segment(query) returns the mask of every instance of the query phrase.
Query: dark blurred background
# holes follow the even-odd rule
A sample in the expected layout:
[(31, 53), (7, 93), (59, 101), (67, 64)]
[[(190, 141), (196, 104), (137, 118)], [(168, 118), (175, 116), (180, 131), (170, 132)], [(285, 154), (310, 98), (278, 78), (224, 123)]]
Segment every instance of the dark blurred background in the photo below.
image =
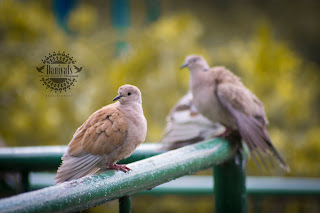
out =
[[(188, 54), (201, 54), (206, 58), (211, 66), (224, 65), (241, 77), (243, 81), (263, 102), (270, 121), (269, 131), (275, 145), (290, 165), (292, 171), (286, 175), (279, 169), (265, 175), (312, 177), (320, 177), (320, 121), (320, 52), (320, 2), (316, 0), (295, 1), (291, 0), (273, 1), (248, 0), (242, 1), (226, 0), (204, 1), (179, 0), (101, 1), (39, 1), (28, 0), (24, 1), (0, 1), (0, 142), (6, 146), (67, 145), (76, 129), (96, 110), (112, 102), (119, 86), (128, 83), (138, 86), (143, 93), (143, 105), (148, 124), (147, 142), (156, 142), (160, 140), (165, 123), (165, 118), (171, 108), (188, 90), (189, 73), (185, 70), (178, 69)], [(45, 88), (40, 81), (36, 67), (42, 66), (42, 60), (50, 53), (59, 51), (68, 53), (77, 60), (77, 65), (83, 67), (74, 87), (67, 91), (68, 97), (49, 97), (57, 94)], [(210, 197), (185, 197), (168, 196), (164, 197), (133, 197), (133, 212), (212, 212), (214, 200)], [(264, 201), (264, 212), (320, 212), (319, 199), (313, 198), (301, 199), (293, 197), (286, 199), (271, 198)], [(104, 206), (89, 210), (93, 212), (108, 211), (118, 211), (114, 201)], [(261, 175), (250, 160), (247, 166), (248, 175)], [(201, 173), (210, 174), (210, 170)]]

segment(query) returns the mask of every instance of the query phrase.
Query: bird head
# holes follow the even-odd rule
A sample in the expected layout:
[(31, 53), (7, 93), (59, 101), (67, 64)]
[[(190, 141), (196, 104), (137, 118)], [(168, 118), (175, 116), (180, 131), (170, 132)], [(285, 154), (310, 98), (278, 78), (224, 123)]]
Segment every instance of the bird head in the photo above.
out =
[(182, 69), (183, 68), (188, 67), (190, 71), (198, 70), (205, 71), (209, 70), (210, 67), (209, 66), (206, 61), (202, 56), (198, 55), (190, 55), (186, 57), (185, 62), (180, 68)]
[(122, 86), (118, 89), (118, 96), (117, 96), (112, 100), (114, 101), (118, 100), (121, 104), (133, 103), (136, 102), (141, 104), (142, 102), (141, 93), (139, 89), (135, 86), (127, 84)]

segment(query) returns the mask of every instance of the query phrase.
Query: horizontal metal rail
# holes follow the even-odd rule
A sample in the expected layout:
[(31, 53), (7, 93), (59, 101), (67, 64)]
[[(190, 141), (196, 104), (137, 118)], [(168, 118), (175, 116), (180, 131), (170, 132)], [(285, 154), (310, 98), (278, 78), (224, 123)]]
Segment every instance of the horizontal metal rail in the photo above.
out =
[[(280, 196), (284, 195), (288, 196), (292, 195), (297, 196), (311, 195), (314, 196), (320, 196), (320, 178), (304, 178), (282, 177), (247, 177), (247, 181), (246, 185), (248, 194), (253, 196), (258, 195), (268, 196), (273, 195)], [(185, 176), (158, 186), (150, 190), (140, 192), (136, 195), (144, 194), (149, 195), (165, 195), (169, 194), (182, 195), (212, 195), (214, 183), (212, 176)], [(29, 178), (31, 191), (32, 190), (40, 189), (54, 185), (54, 173), (31, 173)]]
[[(37, 147), (16, 147), (12, 148), (8, 147), (4, 148), (0, 148), (0, 171), (41, 171), (56, 170), (60, 164), (62, 155), (66, 152), (68, 146), (39, 146)], [(149, 157), (163, 153), (165, 151), (161, 151), (161, 145), (159, 144), (146, 143), (140, 145), (136, 151), (128, 158), (124, 160), (120, 161), (120, 163), (129, 163), (144, 159)]]
[(131, 195), (145, 190), (154, 188), (156, 186), (174, 179), (211, 167), (228, 159), (234, 154), (231, 145), (226, 141), (222, 139), (216, 139), (199, 143), (171, 151), (127, 165), (132, 171), (125, 173), (117, 171), (109, 171), (94, 175), (82, 178), (43, 189), (22, 194), (0, 200), (0, 212), (56, 212), (60, 211), (69, 212), (82, 210), (102, 204), (108, 201)]
[[(310, 178), (295, 178), (273, 177), (247, 177), (246, 185), (247, 189), (247, 194), (253, 196), (259, 195), (268, 196), (284, 196), (282, 195), (289, 196), (291, 195), (296, 196), (303, 196), (307, 195), (316, 196), (320, 196), (320, 179)], [(138, 193), (138, 195), (142, 194), (149, 195), (164, 195), (168, 194), (185, 195), (212, 195), (212, 187), (214, 183), (212, 176), (185, 176), (178, 179), (158, 186), (150, 191), (145, 191)]]

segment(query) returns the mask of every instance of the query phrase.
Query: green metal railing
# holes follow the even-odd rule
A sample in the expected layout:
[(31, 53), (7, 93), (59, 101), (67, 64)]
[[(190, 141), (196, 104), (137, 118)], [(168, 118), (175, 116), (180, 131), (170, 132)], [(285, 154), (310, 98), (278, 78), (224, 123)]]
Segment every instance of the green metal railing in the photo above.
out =
[[(0, 171), (37, 171), (52, 170), (56, 170), (60, 164), (62, 155), (66, 152), (68, 146), (39, 146), (35, 147), (24, 147), (4, 148), (0, 148)], [(120, 163), (129, 163), (144, 159), (152, 156), (160, 154), (165, 152), (160, 150), (161, 146), (158, 144), (153, 144), (141, 144), (139, 148), (128, 158), (124, 160), (120, 161)]]
[[(247, 212), (247, 195), (257, 196), (257, 198), (272, 195), (305, 195), (320, 196), (320, 180), (309, 178), (281, 178), (249, 177), (246, 184), (244, 166), (245, 162), (239, 153), (235, 154), (236, 147), (232, 147), (229, 143), (221, 139), (212, 140), (189, 146), (176, 150), (164, 153), (158, 144), (143, 144), (135, 151), (131, 157), (121, 163), (135, 162), (128, 165), (132, 170), (128, 173), (110, 171), (49, 187), (54, 184), (53, 179), (54, 174), (38, 172), (48, 170), (56, 170), (61, 161), (61, 157), (66, 150), (66, 146), (5, 148), (0, 148), (0, 171), (17, 171), (21, 172), (26, 189), (32, 190), (47, 187), (43, 189), (18, 195), (0, 200), (0, 212), (41, 212), (76, 211), (99, 205), (111, 200), (119, 199), (119, 212), (130, 212), (131, 201), (130, 195), (152, 195), (175, 194), (182, 195), (213, 195), (214, 189), (216, 212)], [(214, 179), (209, 176), (187, 176), (194, 172), (214, 166)], [(220, 164), (232, 156), (234, 156), (230, 161)]]
[[(246, 182), (247, 192), (248, 196), (305, 196), (303, 195), (312, 196), (320, 196), (320, 179), (314, 178), (279, 177), (252, 177), (248, 176)], [(142, 191), (136, 194), (139, 195), (154, 195), (154, 196), (171, 194), (188, 196), (203, 195), (212, 195), (214, 180), (211, 176), (202, 176), (198, 175), (196, 176), (188, 175), (155, 187), (152, 190)], [(32, 172), (30, 175), (30, 190), (36, 190), (55, 185), (54, 180), (55, 173)]]
[[(158, 185), (188, 174), (192, 174), (200, 170), (211, 167), (225, 161), (234, 155), (233, 150), (227, 141), (219, 139), (203, 142), (171, 151), (129, 164), (128, 166), (133, 170), (127, 173), (112, 171), (108, 171), (97, 175), (89, 176), (43, 189), (22, 194), (0, 200), (0, 212), (37, 212), (78, 211), (102, 204), (108, 201), (121, 198), (119, 207), (121, 212), (128, 208), (130, 200), (126, 197), (137, 193), (141, 191), (151, 189)], [(240, 203), (235, 206), (246, 206), (246, 203)], [(238, 199), (239, 203), (247, 200), (245, 199)], [(246, 198), (245, 190), (241, 196)], [(228, 184), (232, 185), (237, 182), (233, 181)], [(231, 160), (231, 164), (237, 165)], [(217, 190), (215, 194), (220, 194)], [(233, 188), (237, 187), (236, 183)]]
[[(29, 173), (33, 171), (50, 171), (48, 170), (56, 171), (61, 162), (61, 157), (67, 151), (67, 146), (38, 146), (36, 147), (24, 147), (4, 148), (0, 148), (0, 171), (16, 171), (20, 173), (22, 178), (22, 192), (28, 191), (33, 188), (29, 184)], [(142, 144), (130, 157), (119, 162), (125, 164), (133, 162), (147, 158), (156, 155), (163, 153), (160, 148), (159, 144)]]

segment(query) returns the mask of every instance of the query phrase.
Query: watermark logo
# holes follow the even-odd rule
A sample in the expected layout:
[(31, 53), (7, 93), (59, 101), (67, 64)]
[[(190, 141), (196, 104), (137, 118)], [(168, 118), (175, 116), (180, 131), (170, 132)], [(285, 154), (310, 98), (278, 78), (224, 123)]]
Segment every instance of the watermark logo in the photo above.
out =
[(77, 66), (75, 61), (69, 54), (65, 54), (65, 52), (61, 53), (60, 54), (60, 50), (57, 54), (56, 52), (51, 53), (42, 60), (43, 64), (42, 66), (36, 67), (36, 69), (39, 74), (40, 80), (47, 89), (56, 93), (59, 92), (59, 93), (66, 92), (77, 82), (78, 74), (82, 71), (83, 67)]

